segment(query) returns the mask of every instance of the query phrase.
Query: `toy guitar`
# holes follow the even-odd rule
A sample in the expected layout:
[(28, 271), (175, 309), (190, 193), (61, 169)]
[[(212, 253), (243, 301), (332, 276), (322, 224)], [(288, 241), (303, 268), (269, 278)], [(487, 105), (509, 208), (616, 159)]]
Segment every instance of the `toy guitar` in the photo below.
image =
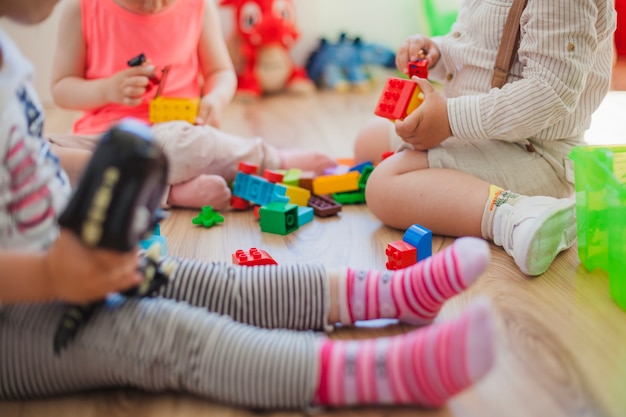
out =
[[(162, 219), (160, 201), (167, 183), (168, 162), (165, 156), (154, 143), (149, 126), (137, 121), (126, 119), (105, 133), (98, 145), (68, 205), (59, 218), (59, 224), (75, 233), (85, 245), (96, 248), (110, 249), (124, 252), (133, 250), (141, 239), (148, 237), (158, 221)], [(54, 340), (54, 350), (58, 354), (76, 334), (80, 325), (87, 321), (95, 309), (105, 301), (103, 300), (85, 305), (69, 305), (56, 332)], [(129, 296), (148, 296), (167, 281), (167, 276), (161, 272), (157, 260), (145, 256), (140, 267), (145, 276), (143, 284), (124, 293)]]

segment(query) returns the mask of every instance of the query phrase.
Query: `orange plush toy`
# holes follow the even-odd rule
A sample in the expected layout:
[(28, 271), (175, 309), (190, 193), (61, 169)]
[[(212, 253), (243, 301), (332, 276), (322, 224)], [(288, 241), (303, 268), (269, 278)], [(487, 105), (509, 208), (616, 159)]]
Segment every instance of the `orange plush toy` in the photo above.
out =
[(269, 93), (275, 93), (284, 91), (302, 93), (312, 93), (315, 89), (313, 82), (309, 79), (304, 68), (295, 65), (290, 54), (290, 49), (298, 38), (299, 34), (296, 24), (294, 5), (292, 0), (221, 0), (220, 5), (225, 6), (231, 6), (235, 8), (235, 36), (231, 39), (230, 50), (238, 75), (238, 95), (257, 97)]

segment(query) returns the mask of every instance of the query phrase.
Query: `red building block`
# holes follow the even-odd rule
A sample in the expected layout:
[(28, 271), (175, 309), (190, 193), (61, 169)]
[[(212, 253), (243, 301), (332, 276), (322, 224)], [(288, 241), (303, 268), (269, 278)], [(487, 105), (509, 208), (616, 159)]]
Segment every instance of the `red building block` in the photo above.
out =
[(388, 79), (380, 97), (375, 112), (376, 115), (387, 118), (392, 120), (403, 119), (422, 103), (423, 99), (423, 95), (416, 82), (410, 80), (393, 77)]
[(403, 241), (396, 241), (390, 243), (387, 245), (386, 254), (388, 258), (386, 265), (387, 270), (396, 270), (404, 268), (414, 264), (417, 262), (417, 249), (413, 246)]
[(232, 256), (233, 263), (238, 265), (245, 266), (270, 265), (276, 265), (277, 263), (266, 251), (255, 248), (251, 248), (247, 253), (241, 249), (237, 250)]
[(421, 59), (416, 61), (410, 62), (408, 66), (408, 73), (409, 77), (416, 76), (420, 78), (428, 79), (428, 61), (425, 59)]

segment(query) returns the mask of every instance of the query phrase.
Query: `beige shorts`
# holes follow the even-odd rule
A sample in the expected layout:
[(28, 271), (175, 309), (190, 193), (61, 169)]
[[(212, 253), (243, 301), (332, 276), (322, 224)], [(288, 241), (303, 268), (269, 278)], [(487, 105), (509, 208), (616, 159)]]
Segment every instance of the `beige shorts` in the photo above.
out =
[[(438, 146), (428, 151), (429, 167), (453, 169), (465, 172), (505, 189), (525, 195), (542, 195), (560, 198), (573, 196), (574, 190), (574, 180), (573, 163), (568, 156), (574, 146), (584, 145), (583, 136), (577, 138), (553, 141), (531, 140), (536, 152), (530, 152), (521, 144), (495, 140), (461, 140), (451, 136)], [(391, 123), (390, 134), (390, 149), (398, 150), (411, 149), (411, 145), (404, 142), (395, 132), (395, 126)]]

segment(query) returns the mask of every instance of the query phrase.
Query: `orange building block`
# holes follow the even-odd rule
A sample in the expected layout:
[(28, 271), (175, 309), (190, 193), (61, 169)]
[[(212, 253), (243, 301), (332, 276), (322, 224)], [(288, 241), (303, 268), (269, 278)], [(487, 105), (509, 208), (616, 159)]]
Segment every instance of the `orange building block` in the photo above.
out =
[(357, 171), (352, 171), (344, 174), (318, 176), (313, 181), (313, 193), (317, 195), (329, 194), (359, 190), (359, 186), (358, 182), (361, 174)]

